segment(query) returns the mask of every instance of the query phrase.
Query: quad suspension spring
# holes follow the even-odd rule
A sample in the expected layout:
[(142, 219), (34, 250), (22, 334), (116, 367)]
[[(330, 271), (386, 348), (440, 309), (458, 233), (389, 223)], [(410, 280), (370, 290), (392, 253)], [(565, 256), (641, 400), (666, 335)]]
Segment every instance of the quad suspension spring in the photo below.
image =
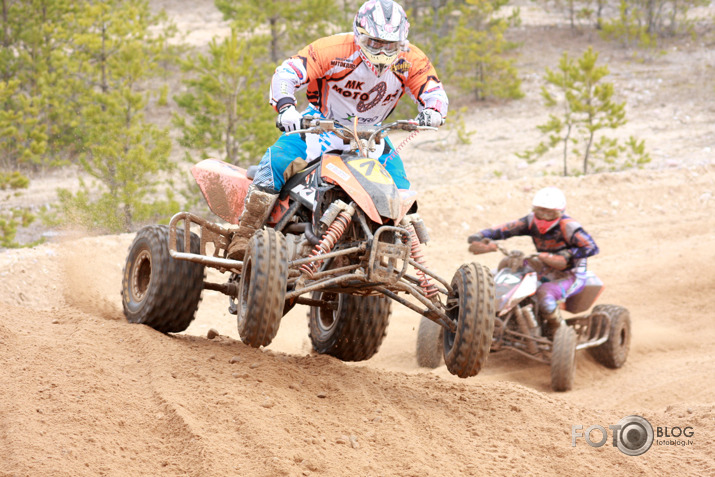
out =
[[(351, 215), (342, 210), (329, 227), (321, 239), (320, 243), (316, 245), (310, 257), (316, 257), (330, 252), (345, 231), (348, 227), (352, 219)], [(302, 265), (301, 269), (310, 279), (315, 274), (322, 263), (322, 260), (316, 260)]]
[[(423, 254), (421, 245), (418, 238), (415, 230), (413, 224), (409, 223), (408, 228), (411, 238), (411, 257), (413, 260), (421, 265), (425, 266), (426, 261)], [(420, 285), (424, 292), (425, 297), (431, 298), (438, 294), (438, 290), (432, 282), (430, 277), (421, 270), (417, 269), (416, 273), (417, 273), (419, 279)]]

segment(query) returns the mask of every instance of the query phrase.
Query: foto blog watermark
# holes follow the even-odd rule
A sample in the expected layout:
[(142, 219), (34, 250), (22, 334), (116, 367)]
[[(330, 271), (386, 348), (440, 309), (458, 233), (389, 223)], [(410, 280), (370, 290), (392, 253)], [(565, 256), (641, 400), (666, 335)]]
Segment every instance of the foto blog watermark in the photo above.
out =
[[(617, 448), (623, 453), (630, 456), (640, 456), (650, 449), (653, 444), (669, 446), (687, 446), (694, 445), (694, 429), (690, 426), (657, 426), (655, 432), (649, 421), (639, 415), (631, 415), (622, 419), (616, 424), (607, 426), (612, 436), (612, 446)], [(591, 425), (584, 430), (583, 425), (572, 425), (571, 437), (572, 441), (572, 447), (576, 447), (578, 439), (583, 439), (592, 447), (600, 447), (606, 444), (609, 437), (607, 429), (600, 425)]]

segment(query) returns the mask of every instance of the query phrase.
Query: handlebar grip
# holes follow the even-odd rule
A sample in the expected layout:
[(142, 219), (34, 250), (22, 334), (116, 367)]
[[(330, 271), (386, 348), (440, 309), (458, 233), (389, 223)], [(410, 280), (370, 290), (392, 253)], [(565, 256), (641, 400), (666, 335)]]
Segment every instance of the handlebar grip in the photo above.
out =
[(286, 132), (285, 129), (285, 128), (280, 121), (280, 115), (276, 117), (276, 121), (275, 124), (278, 130), (282, 132)]

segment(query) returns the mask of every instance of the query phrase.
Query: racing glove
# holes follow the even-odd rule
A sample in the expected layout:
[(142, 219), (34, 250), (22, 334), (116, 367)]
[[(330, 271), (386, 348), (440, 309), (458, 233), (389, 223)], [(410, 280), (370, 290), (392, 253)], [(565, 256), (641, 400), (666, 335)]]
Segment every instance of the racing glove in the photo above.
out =
[(416, 118), (416, 120), (420, 126), (438, 127), (444, 124), (444, 120), (441, 114), (437, 111), (433, 109), (425, 109), (420, 112)]
[(488, 239), (483, 240), (485, 241), (479, 241), (471, 242), (468, 251), (474, 254), (479, 254), (491, 252), (496, 251), (498, 248), (496, 243)]
[(301, 114), (297, 110), (294, 105), (290, 104), (283, 107), (280, 111), (276, 121), (277, 128), (283, 132), (289, 132), (300, 128), (301, 120)]
[(471, 235), (468, 237), (468, 243), (479, 242), (483, 241), (485, 237), (480, 233), (476, 233)]

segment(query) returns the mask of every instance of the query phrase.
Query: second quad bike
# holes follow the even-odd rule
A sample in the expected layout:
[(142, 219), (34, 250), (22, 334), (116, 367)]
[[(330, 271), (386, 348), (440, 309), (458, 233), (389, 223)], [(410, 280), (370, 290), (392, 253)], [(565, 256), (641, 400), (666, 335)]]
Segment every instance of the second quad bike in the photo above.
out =
[[(548, 328), (540, 317), (536, 293), (539, 283), (536, 270), (543, 266), (536, 255), (526, 257), (523, 252), (516, 250), (509, 251), (498, 245), (499, 250), (506, 256), (500, 263), (494, 277), (496, 288), (496, 314), (495, 329), (491, 346), (491, 352), (509, 349), (549, 365), (551, 369), (551, 388), (556, 391), (567, 391), (573, 387), (576, 350), (587, 349), (598, 362), (609, 368), (619, 368), (626, 362), (631, 338), (631, 326), (629, 311), (622, 306), (602, 304), (596, 305), (590, 313), (578, 315), (589, 310), (603, 290), (603, 282), (593, 273), (588, 271), (585, 288), (579, 293), (568, 298), (561, 306), (564, 310), (577, 315), (564, 318), (567, 326), (560, 326), (550, 337)], [(428, 320), (422, 320), (418, 329), (417, 350), (417, 361), (421, 367), (436, 368), (441, 364), (442, 347), (446, 342), (439, 327)]]
[[(277, 334), (282, 317), (297, 304), (309, 305), (309, 332), (313, 350), (347, 361), (367, 360), (377, 352), (386, 333), (393, 300), (409, 308), (444, 330), (444, 360), (451, 373), (464, 378), (477, 375), (488, 357), (494, 326), (494, 281), (488, 268), (473, 262), (460, 266), (450, 282), (427, 268), (421, 246), (429, 239), (424, 221), (417, 215), (416, 193), (399, 189), (380, 161), (369, 157), (390, 130), (418, 131), (426, 128), (409, 119), (376, 126), (341, 125), (333, 121), (309, 118), (295, 134), (333, 132), (351, 146), (349, 152), (324, 155), (287, 181), (265, 226), (251, 236), (243, 261), (228, 259), (226, 253), (235, 227), (216, 223), (187, 212), (177, 213), (168, 226), (148, 226), (138, 232), (130, 249), (123, 275), (122, 292), (125, 316), (131, 323), (142, 323), (163, 332), (183, 332), (194, 318), (204, 288), (229, 295), (229, 312), (236, 315), (240, 340), (253, 347), (268, 346)], [(237, 225), (254, 171), (246, 170), (221, 161), (209, 159), (196, 164), (191, 170), (211, 210), (228, 223)], [(211, 267), (229, 275), (224, 284), (205, 281), (205, 267)]]

